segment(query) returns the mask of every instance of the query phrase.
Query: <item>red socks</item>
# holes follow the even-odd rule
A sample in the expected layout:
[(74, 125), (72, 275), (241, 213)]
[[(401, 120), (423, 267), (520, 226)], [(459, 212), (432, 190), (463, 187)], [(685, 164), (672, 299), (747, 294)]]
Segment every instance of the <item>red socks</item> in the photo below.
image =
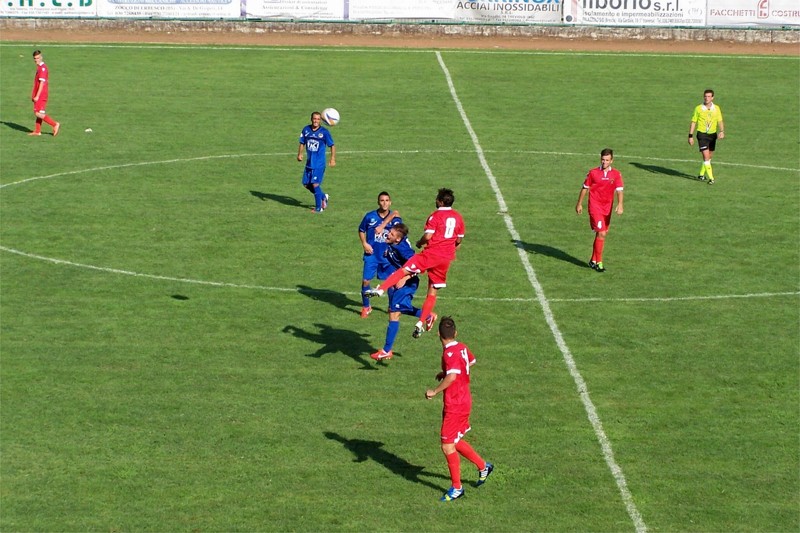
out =
[(407, 273), (404, 268), (399, 268), (394, 272), (384, 281), (380, 284), (378, 288), (384, 291), (387, 291), (389, 287), (392, 287), (398, 283)]
[(460, 470), (460, 459), (458, 451), (453, 453), (445, 456), (450, 474), (452, 486), (457, 489), (462, 489)]
[(482, 470), (486, 467), (486, 463), (472, 447), (466, 441), (460, 440), (456, 445), (456, 451), (468, 460), (475, 464), (478, 469)]
[(422, 307), (420, 316), (420, 320), (424, 322), (430, 315), (432, 311), (435, 306), (437, 298), (437, 294), (427, 294), (424, 302)]
[(596, 235), (593, 245), (592, 261), (598, 263), (602, 262), (602, 257), (605, 239), (597, 237)]

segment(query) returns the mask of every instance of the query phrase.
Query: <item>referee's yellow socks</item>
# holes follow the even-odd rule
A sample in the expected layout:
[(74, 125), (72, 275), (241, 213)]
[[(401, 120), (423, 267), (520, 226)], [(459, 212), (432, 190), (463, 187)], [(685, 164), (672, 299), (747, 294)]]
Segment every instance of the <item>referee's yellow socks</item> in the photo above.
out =
[(707, 177), (709, 181), (714, 180), (713, 172), (710, 159), (709, 161), (704, 161), (703, 168), (701, 171), (701, 176), (703, 173), (704, 172)]

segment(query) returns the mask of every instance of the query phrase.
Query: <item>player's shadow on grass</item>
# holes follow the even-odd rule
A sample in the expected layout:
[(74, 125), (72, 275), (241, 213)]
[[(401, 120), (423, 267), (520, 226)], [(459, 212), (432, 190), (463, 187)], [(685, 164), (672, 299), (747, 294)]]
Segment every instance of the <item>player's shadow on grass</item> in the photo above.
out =
[(516, 247), (521, 248), (527, 252), (533, 254), (543, 255), (549, 257), (570, 263), (582, 267), (589, 268), (588, 263), (577, 258), (557, 248), (542, 244), (533, 243), (529, 243), (521, 241), (512, 241)]
[(292, 325), (285, 326), (282, 331), (321, 346), (317, 351), (306, 355), (308, 357), (320, 358), (327, 354), (343, 354), (362, 365), (362, 370), (376, 370), (368, 354), (372, 351), (371, 343), (367, 341), (368, 334), (358, 333), (350, 330), (335, 328), (325, 324), (314, 323), (314, 327), (318, 328), (318, 332), (309, 331)]
[(283, 195), (274, 194), (251, 190), (250, 193), (255, 197), (263, 201), (271, 200), (291, 207), (308, 208), (313, 208), (313, 206), (301, 202), (295, 198)]
[(12, 122), (4, 121), (0, 121), (0, 124), (2, 124), (7, 127), (18, 131), (25, 132), (27, 133), (32, 131), (29, 127), (23, 126), (19, 124)]
[(696, 181), (697, 177), (677, 170), (654, 165), (645, 164), (636, 162), (631, 162), (630, 164), (641, 170), (654, 174), (658, 174), (667, 176), (678, 177), (691, 180)]
[(316, 301), (324, 302), (340, 309), (347, 310), (353, 313), (360, 314), (361, 305), (361, 301), (353, 300), (343, 293), (326, 289), (317, 289), (303, 285), (298, 285), (297, 288), (299, 293), (304, 295)]
[(338, 442), (355, 455), (353, 462), (364, 462), (371, 459), (386, 468), (393, 473), (409, 481), (421, 484), (436, 490), (445, 490), (445, 486), (433, 483), (424, 478), (440, 479), (450, 481), (449, 476), (445, 475), (425, 472), (425, 467), (412, 464), (406, 460), (384, 449), (384, 443), (377, 441), (373, 441), (358, 439), (348, 439), (334, 432), (327, 431), (323, 433), (327, 438)]

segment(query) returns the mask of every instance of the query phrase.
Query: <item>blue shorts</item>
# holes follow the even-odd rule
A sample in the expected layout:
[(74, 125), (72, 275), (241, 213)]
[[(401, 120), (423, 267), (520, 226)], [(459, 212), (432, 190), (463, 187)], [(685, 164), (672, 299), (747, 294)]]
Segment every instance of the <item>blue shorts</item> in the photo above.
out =
[(400, 312), (404, 314), (414, 315), (416, 311), (412, 304), (412, 300), (419, 285), (419, 278), (413, 278), (408, 280), (405, 286), (399, 289), (389, 288), (388, 292), (389, 302), (389, 312)]
[(395, 271), (394, 267), (389, 264), (375, 253), (371, 254), (364, 254), (363, 259), (364, 263), (362, 273), (362, 280), (371, 280), (377, 277), (381, 281), (386, 279)]
[(313, 184), (321, 185), (324, 178), (325, 169), (326, 167), (317, 168), (313, 168), (305, 167), (302, 182), (304, 186), (314, 185)]
[(362, 280), (371, 280), (375, 278), (378, 272), (381, 261), (379, 259), (375, 254), (363, 254), (363, 261)]

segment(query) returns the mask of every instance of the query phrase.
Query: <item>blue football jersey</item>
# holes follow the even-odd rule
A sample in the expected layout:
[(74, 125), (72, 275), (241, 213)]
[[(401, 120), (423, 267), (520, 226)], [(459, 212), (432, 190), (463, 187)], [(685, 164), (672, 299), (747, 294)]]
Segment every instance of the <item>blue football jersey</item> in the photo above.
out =
[[(385, 257), (392, 271), (401, 268), (411, 257), (416, 254), (409, 240), (406, 238), (396, 244), (386, 245)], [(417, 288), (419, 284), (419, 277), (415, 275), (406, 282), (405, 287), (412, 298), (413, 293)], [(410, 307), (410, 298), (407, 303)], [(400, 310), (393, 307), (392, 310)]]
[(364, 233), (366, 238), (366, 242), (373, 247), (373, 254), (383, 258), (387, 236), (392, 227), (402, 222), (401, 217), (395, 217), (387, 223), (382, 233), (376, 234), (375, 229), (385, 220), (379, 215), (377, 210), (366, 213), (359, 226), (359, 231)]
[(390, 265), (392, 265), (395, 269), (400, 268), (415, 254), (415, 252), (409, 240), (406, 238), (396, 244), (388, 245), (386, 248), (385, 256)]
[(320, 126), (315, 132), (309, 124), (303, 128), (299, 139), (299, 143), (305, 145), (307, 154), (306, 165), (307, 168), (322, 168), (326, 166), (326, 148), (334, 145), (333, 139), (329, 131), (325, 128)]

